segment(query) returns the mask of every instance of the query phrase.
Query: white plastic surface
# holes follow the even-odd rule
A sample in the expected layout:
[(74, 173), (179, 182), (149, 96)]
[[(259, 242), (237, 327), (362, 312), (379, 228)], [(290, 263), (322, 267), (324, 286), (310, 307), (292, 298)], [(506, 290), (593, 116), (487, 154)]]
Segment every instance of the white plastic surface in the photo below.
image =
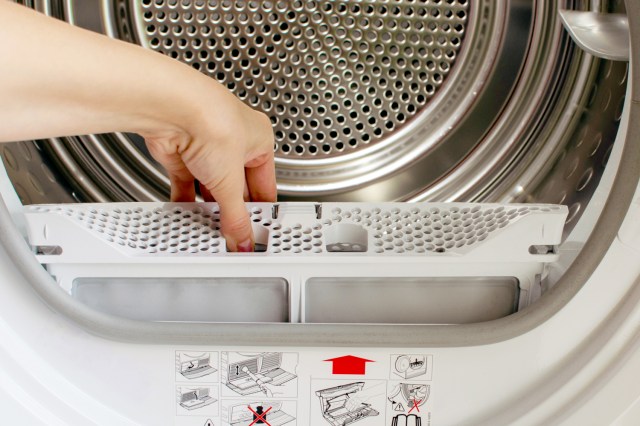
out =
[[(473, 261), (493, 260), (498, 256), (505, 261), (554, 260), (554, 256), (531, 255), (528, 248), (533, 245), (554, 245), (559, 243), (567, 212), (566, 206), (541, 204), (407, 203), (368, 204), (364, 203), (283, 203), (276, 205), (264, 203), (247, 203), (257, 244), (266, 245), (266, 253), (272, 262), (283, 256), (310, 256), (326, 263), (342, 254), (360, 253), (381, 258), (390, 256), (419, 258), (425, 262), (462, 257)], [(173, 263), (196, 262), (204, 258), (209, 262), (225, 257), (226, 247), (219, 225), (219, 210), (216, 203), (104, 203), (100, 204), (36, 205), (25, 207), (30, 245), (62, 248), (62, 253), (54, 256), (38, 256), (43, 263), (169, 262)], [(245, 263), (257, 257), (244, 258)]]
[[(20, 407), (24, 407), (44, 424), (89, 425), (205, 425), (210, 416), (191, 415), (177, 409), (176, 389), (190, 384), (175, 370), (176, 353), (216, 353), (219, 360), (223, 351), (244, 354), (274, 351), (297, 354), (297, 398), (257, 396), (258, 400), (296, 402), (297, 425), (324, 426), (327, 422), (311, 420), (320, 405), (312, 390), (331, 387), (326, 382), (341, 383), (357, 381), (395, 383), (407, 381), (391, 371), (391, 357), (402, 353), (433, 356), (432, 373), (429, 380), (409, 378), (409, 382), (429, 384), (431, 390), (426, 405), (420, 406), (421, 414), (434, 425), (514, 424), (533, 425), (563, 422), (567, 424), (608, 424), (629, 409), (628, 415), (634, 415), (632, 406), (637, 398), (637, 381), (628, 379), (640, 376), (640, 366), (630, 360), (640, 358), (640, 350), (632, 343), (640, 338), (637, 325), (640, 321), (640, 295), (633, 286), (640, 276), (639, 252), (631, 248), (637, 240), (629, 239), (624, 242), (615, 241), (599, 268), (580, 292), (562, 311), (538, 328), (511, 340), (483, 346), (458, 348), (373, 348), (351, 349), (346, 348), (246, 347), (142, 345), (114, 342), (90, 335), (46, 307), (20, 275), (16, 274), (5, 252), (0, 253), (0, 272), (3, 278), (3, 296), (0, 300), (0, 361), (3, 403), (18, 407), (3, 411), (9, 424), (21, 424)], [(363, 375), (334, 375), (326, 359), (352, 354), (371, 360)], [(374, 399), (380, 415), (367, 417), (360, 425), (385, 425), (390, 407)], [(626, 223), (636, 222), (640, 216), (638, 195)], [(523, 418), (517, 413), (532, 400), (541, 401)], [(219, 405), (251, 399), (219, 395)], [(215, 377), (211, 386), (224, 391), (220, 375)]]
[[(140, 345), (112, 342), (87, 334), (46, 308), (19, 277), (12, 272), (3, 254), (0, 258), (0, 269), (5, 280), (4, 293), (0, 301), (0, 316), (3, 325), (1, 347), (3, 372), (14, 379), (0, 381), (4, 393), (11, 396), (17, 406), (26, 405), (35, 413), (41, 405), (44, 415), (51, 413), (64, 424), (77, 425), (97, 424), (104, 425), (204, 425), (208, 416), (177, 416), (175, 397), (176, 377), (173, 360), (177, 351), (206, 352), (237, 351), (245, 353), (273, 350), (296, 353), (309, 367), (297, 370), (299, 395), (296, 415), (299, 425), (317, 426), (327, 424), (308, 422), (308, 410), (317, 410), (318, 402), (306, 393), (312, 384), (304, 374), (328, 380), (389, 380), (389, 355), (400, 353), (415, 354), (417, 349), (398, 348), (383, 350), (373, 348), (354, 350), (334, 348), (238, 348), (203, 346), (173, 347), (162, 345)], [(567, 386), (557, 389), (535, 410), (517, 424), (550, 424), (563, 417), (567, 424), (580, 424), (565, 416), (576, 394), (586, 389), (605, 389), (608, 381), (599, 379), (600, 374), (616, 370), (611, 364), (629, 339), (637, 335), (637, 325), (640, 320), (640, 305), (630, 306), (629, 315), (602, 339), (596, 335), (600, 328), (612, 320), (609, 315), (628, 299), (627, 291), (640, 272), (637, 260), (639, 254), (616, 242), (600, 269), (567, 308), (536, 330), (512, 340), (482, 347), (445, 349), (425, 347), (417, 352), (433, 355), (433, 380), (423, 381), (431, 386), (429, 405), (420, 408), (423, 414), (430, 413), (432, 424), (447, 425), (470, 424), (504, 424), (500, 416), (527, 400), (542, 384), (551, 385), (567, 370), (573, 377)], [(631, 380), (628, 388), (615, 386), (610, 393), (621, 405), (609, 405), (597, 399), (583, 402), (587, 413), (578, 419), (595, 419), (595, 424), (607, 424), (619, 415), (621, 407), (634, 401), (633, 387), (636, 380)], [(324, 360), (347, 354), (357, 355), (373, 360), (364, 376), (332, 376), (329, 365)], [(591, 360), (582, 371), (571, 372), (566, 363), (572, 361), (577, 351), (588, 354)], [(640, 371), (628, 363), (630, 371), (624, 371), (623, 377), (637, 377)], [(369, 417), (369, 425), (383, 425), (381, 416)], [(52, 417), (40, 424), (56, 424)], [(590, 355), (594, 345), (596, 356)], [(637, 350), (628, 356), (638, 356)]]
[[(70, 292), (75, 278), (175, 278), (238, 277), (249, 281), (253, 278), (280, 277), (289, 284), (290, 322), (305, 322), (307, 307), (305, 283), (317, 277), (389, 278), (389, 285), (393, 286), (393, 278), (408, 277), (514, 277), (520, 285), (519, 308), (527, 306), (541, 293), (537, 287), (547, 264), (557, 259), (555, 247), (560, 241), (567, 210), (565, 206), (524, 204), (404, 203), (367, 204), (363, 203), (328, 203), (315, 205), (311, 203), (248, 204), (257, 243), (265, 247), (263, 253), (227, 253), (224, 239), (220, 232), (218, 206), (214, 203), (120, 203), (116, 204), (40, 205), (25, 207), (29, 242), (39, 254), (38, 259), (56, 279), (62, 288)], [(237, 299), (245, 300), (239, 285)], [(450, 304), (451, 309), (464, 309), (462, 305)], [(498, 310), (512, 312), (508, 304)], [(253, 310), (261, 310), (260, 303), (255, 303)], [(490, 318), (472, 314), (469, 318)]]

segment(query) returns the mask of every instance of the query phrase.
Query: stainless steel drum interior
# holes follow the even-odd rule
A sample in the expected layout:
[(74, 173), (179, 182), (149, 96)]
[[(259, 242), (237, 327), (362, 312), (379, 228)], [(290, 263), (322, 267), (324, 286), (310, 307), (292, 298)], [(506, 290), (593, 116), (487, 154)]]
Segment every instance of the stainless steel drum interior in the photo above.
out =
[[(351, 201), (499, 201), (560, 203), (570, 206), (569, 230), (579, 216), (599, 181), (618, 129), (626, 89), (627, 63), (596, 59), (574, 47), (556, 15), (558, 8), (624, 12), (623, 1), (551, 0), (323, 0), (313, 1), (291, 0), (43, 0), (22, 2), (60, 19), (169, 55), (220, 82), (247, 104), (268, 114), (273, 124), (280, 200)], [(1, 152), (17, 191), (24, 203), (167, 200), (170, 186), (162, 168), (152, 160), (138, 135), (113, 133), (4, 144)]]

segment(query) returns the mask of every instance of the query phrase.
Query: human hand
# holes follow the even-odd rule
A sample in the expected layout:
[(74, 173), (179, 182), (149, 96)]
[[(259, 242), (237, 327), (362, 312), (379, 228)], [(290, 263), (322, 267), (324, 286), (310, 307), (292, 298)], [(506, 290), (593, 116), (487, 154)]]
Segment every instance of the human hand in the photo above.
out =
[(345, 403), (345, 407), (348, 411), (352, 412), (358, 409), (363, 405), (370, 405), (369, 400), (383, 395), (385, 391), (385, 387), (384, 383), (377, 383), (362, 389), (355, 393), (351, 394)]
[[(177, 131), (173, 129), (168, 131), (155, 129), (141, 132), (153, 157), (167, 169), (171, 183), (171, 201), (195, 201), (194, 179), (199, 181), (201, 192), (205, 201), (217, 201), (220, 207), (221, 229), (230, 251), (252, 252), (254, 244), (249, 216), (244, 201), (267, 202), (276, 202), (276, 189), (274, 165), (272, 128), (268, 117), (246, 106), (232, 96), (226, 96), (227, 107), (223, 117), (208, 118), (206, 113), (209, 109), (206, 103), (211, 102), (205, 95), (199, 119), (191, 119)], [(221, 98), (219, 91), (215, 97)]]
[(223, 86), (201, 73), (164, 55), (78, 28), (48, 17), (15, 3), (0, 0), (0, 58), (4, 59), (0, 68), (0, 110), (3, 120), (0, 130), (0, 142), (119, 131), (138, 133), (144, 137), (153, 157), (167, 169), (171, 182), (171, 200), (176, 201), (195, 201), (194, 178), (202, 183), (204, 200), (216, 200), (220, 206), (222, 231), (230, 251), (253, 251), (252, 227), (243, 201), (274, 202), (276, 197), (272, 128), (267, 117), (243, 104)]
[(282, 392), (281, 390), (274, 386), (269, 384), (263, 383), (259, 383), (260, 390), (261, 390), (264, 395), (268, 397), (272, 397), (275, 395), (281, 394)]

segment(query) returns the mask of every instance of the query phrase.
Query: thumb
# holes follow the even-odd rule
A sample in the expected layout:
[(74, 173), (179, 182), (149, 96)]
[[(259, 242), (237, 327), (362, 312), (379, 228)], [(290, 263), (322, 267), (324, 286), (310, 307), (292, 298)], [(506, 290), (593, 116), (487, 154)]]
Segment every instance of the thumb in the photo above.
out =
[(254, 248), (253, 234), (249, 215), (247, 211), (243, 197), (243, 193), (245, 180), (244, 173), (244, 168), (240, 167), (238, 171), (234, 171), (226, 175), (225, 179), (213, 188), (208, 188), (211, 193), (219, 204), (220, 212), (221, 231), (226, 240), (228, 251), (251, 252)]

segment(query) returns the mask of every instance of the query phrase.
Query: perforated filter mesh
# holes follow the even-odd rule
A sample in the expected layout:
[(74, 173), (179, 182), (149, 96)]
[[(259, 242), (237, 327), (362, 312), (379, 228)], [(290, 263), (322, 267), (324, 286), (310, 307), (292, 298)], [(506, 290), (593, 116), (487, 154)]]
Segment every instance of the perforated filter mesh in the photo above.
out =
[(352, 223), (361, 224), (364, 228), (373, 232), (374, 247), (368, 251), (376, 253), (433, 253), (460, 252), (467, 246), (471, 246), (485, 240), (495, 231), (505, 227), (517, 218), (535, 211), (550, 211), (556, 207), (541, 207), (537, 206), (508, 208), (502, 207), (453, 207), (446, 209), (434, 207), (425, 209), (416, 208), (382, 210), (377, 208), (363, 212), (356, 208), (347, 212), (337, 208), (332, 212), (332, 218), (324, 221), (325, 226), (347, 221)]
[[(185, 209), (178, 207), (167, 209), (159, 207), (152, 210), (146, 210), (140, 207), (132, 209), (124, 209), (116, 208), (112, 210), (91, 208), (90, 209), (74, 208), (69, 206), (52, 208), (48, 211), (59, 213), (79, 221), (92, 230), (98, 233), (108, 242), (150, 254), (159, 253), (217, 253), (221, 251), (221, 245), (222, 241), (219, 224), (219, 210), (215, 209), (210, 211), (197, 207), (193, 209)], [(35, 211), (47, 211), (40, 207)]]
[(276, 136), (275, 152), (280, 157), (309, 158), (334, 156), (360, 149), (380, 141), (407, 122), (424, 107), (444, 83), (454, 64), (464, 39), (469, 9), (468, 0), (335, 0), (313, 1), (181, 0), (131, 0), (128, 8), (123, 1), (120, 10), (125, 30), (129, 31), (125, 18), (130, 9), (139, 11), (138, 34), (150, 48), (182, 61), (218, 80), (245, 102), (270, 116)]
[[(365, 251), (369, 254), (426, 254), (461, 253), (487, 239), (491, 234), (530, 213), (558, 211), (561, 207), (549, 205), (513, 206), (480, 206), (440, 208), (436, 207), (421, 208), (408, 206), (404, 208), (334, 208), (320, 219), (309, 223), (288, 225), (271, 218), (271, 211), (264, 211), (259, 207), (253, 207), (250, 211), (251, 221), (268, 231), (267, 252), (271, 254), (316, 254), (339, 250), (340, 244), (329, 244), (326, 235), (331, 228), (343, 224), (353, 224), (361, 227), (371, 245), (364, 250), (345, 249), (344, 251)], [(85, 227), (97, 233), (103, 240), (137, 254), (182, 254), (186, 255), (203, 254), (207, 255), (224, 252), (224, 239), (220, 232), (218, 207), (211, 208), (194, 205), (190, 207), (173, 206), (148, 209), (137, 207), (132, 209), (88, 207), (67, 205), (63, 207), (38, 206), (28, 207), (31, 212), (61, 214), (81, 223)], [(361, 243), (340, 239), (340, 243), (350, 248)]]

